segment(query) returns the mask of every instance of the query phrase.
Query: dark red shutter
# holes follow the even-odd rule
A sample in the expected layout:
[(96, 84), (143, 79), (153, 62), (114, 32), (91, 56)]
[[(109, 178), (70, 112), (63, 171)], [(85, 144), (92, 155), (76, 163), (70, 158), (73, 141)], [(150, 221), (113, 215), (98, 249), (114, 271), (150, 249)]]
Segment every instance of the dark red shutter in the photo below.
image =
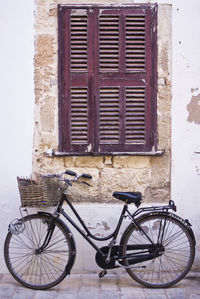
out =
[(90, 17), (87, 9), (80, 10), (62, 7), (59, 7), (59, 94), (60, 102), (59, 106), (60, 138), (60, 150), (68, 152), (87, 152), (88, 148), (91, 148), (90, 144), (92, 144), (90, 129), (90, 113), (91, 107), (90, 103), (91, 99), (91, 89), (89, 86), (89, 78), (91, 71), (91, 66), (89, 62), (89, 58), (91, 55), (90, 38), (90, 34), (88, 29), (90, 25)]
[(157, 5), (146, 5), (142, 6), (114, 8), (82, 7), (78, 8), (59, 6), (59, 102), (60, 150), (68, 152), (92, 152), (96, 153), (119, 152), (150, 151), (156, 146), (156, 57), (156, 23)]

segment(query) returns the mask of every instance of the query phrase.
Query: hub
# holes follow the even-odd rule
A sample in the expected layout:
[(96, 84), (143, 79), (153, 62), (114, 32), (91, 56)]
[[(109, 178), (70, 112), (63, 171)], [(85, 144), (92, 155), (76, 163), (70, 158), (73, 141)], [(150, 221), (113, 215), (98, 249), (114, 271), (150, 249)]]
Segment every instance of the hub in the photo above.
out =
[(38, 255), (42, 253), (44, 251), (42, 250), (44, 249), (40, 248), (35, 250), (35, 254)]

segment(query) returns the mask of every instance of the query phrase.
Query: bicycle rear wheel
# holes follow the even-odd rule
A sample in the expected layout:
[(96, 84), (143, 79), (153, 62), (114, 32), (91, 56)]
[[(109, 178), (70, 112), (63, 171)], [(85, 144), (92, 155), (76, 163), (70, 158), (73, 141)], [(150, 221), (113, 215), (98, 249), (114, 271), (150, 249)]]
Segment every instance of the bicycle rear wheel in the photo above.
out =
[(64, 279), (73, 265), (75, 257), (75, 245), (72, 236), (64, 225), (62, 221), (58, 219), (54, 219), (54, 227), (52, 235), (48, 244), (43, 250), (37, 250), (43, 245), (49, 225), (51, 217), (43, 214), (32, 214), (34, 215), (29, 215), (20, 220), (21, 224), (20, 230), (16, 233), (8, 232), (4, 246), (4, 255), (6, 264), (13, 277), (20, 283), (28, 288), (42, 290), (50, 288), (56, 285)]
[[(143, 231), (132, 224), (127, 228), (122, 237), (121, 242), (121, 256), (129, 256), (123, 263), (127, 268), (126, 270), (133, 279), (145, 286), (155, 288), (162, 288), (171, 286), (181, 280), (188, 272), (190, 270), (193, 263), (195, 252), (195, 241), (192, 234), (186, 225), (174, 216), (169, 215), (167, 216), (162, 213), (155, 213), (150, 215), (146, 215), (142, 217), (136, 222), (142, 227)], [(151, 244), (147, 237), (145, 236), (144, 231), (151, 240), (152, 240), (154, 244), (159, 244), (162, 236), (163, 238), (160, 248), (162, 248), (161, 255), (146, 261), (131, 264), (131, 257), (133, 259), (133, 255), (136, 257), (141, 256), (145, 254), (149, 254), (151, 250), (147, 249), (141, 249), (133, 250), (133, 245)]]

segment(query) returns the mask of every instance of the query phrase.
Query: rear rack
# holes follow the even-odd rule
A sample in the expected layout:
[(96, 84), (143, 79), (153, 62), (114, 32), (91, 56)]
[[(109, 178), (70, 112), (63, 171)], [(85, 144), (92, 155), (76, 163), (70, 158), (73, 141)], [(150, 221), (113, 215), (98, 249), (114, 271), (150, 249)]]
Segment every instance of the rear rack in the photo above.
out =
[(134, 217), (140, 214), (141, 213), (145, 212), (162, 211), (167, 211), (171, 209), (171, 211), (172, 209), (175, 213), (177, 210), (176, 206), (173, 200), (169, 200), (169, 204), (164, 206), (158, 206), (148, 207), (140, 208), (134, 212), (132, 216), (134, 216)]

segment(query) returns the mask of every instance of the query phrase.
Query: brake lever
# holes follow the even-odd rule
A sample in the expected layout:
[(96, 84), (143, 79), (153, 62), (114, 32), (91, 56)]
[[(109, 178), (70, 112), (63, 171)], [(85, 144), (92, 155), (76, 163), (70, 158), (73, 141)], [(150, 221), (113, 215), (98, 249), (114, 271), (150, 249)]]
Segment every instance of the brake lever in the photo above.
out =
[(64, 182), (70, 186), (72, 186), (72, 184), (70, 180), (66, 179), (61, 179), (59, 180)]
[(92, 186), (88, 183), (83, 181), (81, 181), (81, 183), (86, 184), (86, 185), (91, 187)]

